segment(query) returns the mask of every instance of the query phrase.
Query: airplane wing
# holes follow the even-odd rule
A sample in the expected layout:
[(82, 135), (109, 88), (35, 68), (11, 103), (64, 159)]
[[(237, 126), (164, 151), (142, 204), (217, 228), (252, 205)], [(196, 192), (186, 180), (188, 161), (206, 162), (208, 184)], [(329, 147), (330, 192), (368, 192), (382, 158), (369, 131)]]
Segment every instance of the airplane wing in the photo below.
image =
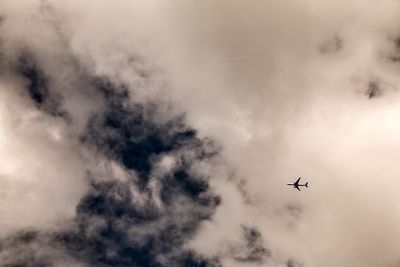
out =
[(298, 185), (301, 178), (300, 176), (294, 184), (297, 185)]
[(301, 191), (299, 187), (298, 186), (294, 187), (296, 188), (300, 191)]

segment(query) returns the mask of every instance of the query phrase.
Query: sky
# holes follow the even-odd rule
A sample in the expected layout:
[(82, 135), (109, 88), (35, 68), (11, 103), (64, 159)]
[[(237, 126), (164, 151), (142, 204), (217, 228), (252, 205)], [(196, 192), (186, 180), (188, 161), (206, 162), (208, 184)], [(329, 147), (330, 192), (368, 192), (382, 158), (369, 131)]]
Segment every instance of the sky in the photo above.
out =
[[(400, 123), (400, 2), (393, 0), (380, 1), (274, 0), (246, 1), (236, 0), (172, 1), (150, 0), (41, 0), (0, 0), (0, 266), (11, 267), (336, 267), (400, 267), (400, 203), (399, 199)], [(286, 185), (299, 177), (310, 185), (300, 192)]]

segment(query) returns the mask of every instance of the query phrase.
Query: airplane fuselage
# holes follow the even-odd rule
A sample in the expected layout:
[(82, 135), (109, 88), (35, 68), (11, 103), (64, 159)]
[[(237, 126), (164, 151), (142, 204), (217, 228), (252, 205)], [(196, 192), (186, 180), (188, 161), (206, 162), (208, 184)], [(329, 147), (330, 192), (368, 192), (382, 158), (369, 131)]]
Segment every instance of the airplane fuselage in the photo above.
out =
[(309, 187), (305, 184), (301, 185), (301, 184), (296, 185), (294, 184), (288, 184), (286, 185), (291, 185), (295, 187), (300, 186), (298, 187), (302, 186)]

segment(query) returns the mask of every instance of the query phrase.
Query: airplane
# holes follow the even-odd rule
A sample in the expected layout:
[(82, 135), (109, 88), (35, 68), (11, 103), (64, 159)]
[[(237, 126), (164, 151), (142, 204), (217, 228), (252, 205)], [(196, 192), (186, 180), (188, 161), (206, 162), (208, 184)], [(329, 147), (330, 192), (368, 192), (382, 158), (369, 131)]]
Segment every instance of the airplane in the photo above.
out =
[(293, 188), (299, 189), (297, 190), (301, 191), (299, 187), (302, 186), (304, 186), (308, 188), (308, 182), (307, 182), (304, 184), (303, 185), (299, 184), (301, 177), (299, 177), (295, 183), (291, 184), (287, 184), (287, 185), (291, 185), (295, 187)]

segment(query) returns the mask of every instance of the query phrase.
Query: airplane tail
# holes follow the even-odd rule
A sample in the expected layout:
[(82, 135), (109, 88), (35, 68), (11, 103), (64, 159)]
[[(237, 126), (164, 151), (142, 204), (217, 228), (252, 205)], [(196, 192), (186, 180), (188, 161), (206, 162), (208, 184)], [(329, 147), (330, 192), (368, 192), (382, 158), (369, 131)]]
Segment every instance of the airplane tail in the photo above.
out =
[(306, 182), (305, 186), (308, 188), (308, 182)]

